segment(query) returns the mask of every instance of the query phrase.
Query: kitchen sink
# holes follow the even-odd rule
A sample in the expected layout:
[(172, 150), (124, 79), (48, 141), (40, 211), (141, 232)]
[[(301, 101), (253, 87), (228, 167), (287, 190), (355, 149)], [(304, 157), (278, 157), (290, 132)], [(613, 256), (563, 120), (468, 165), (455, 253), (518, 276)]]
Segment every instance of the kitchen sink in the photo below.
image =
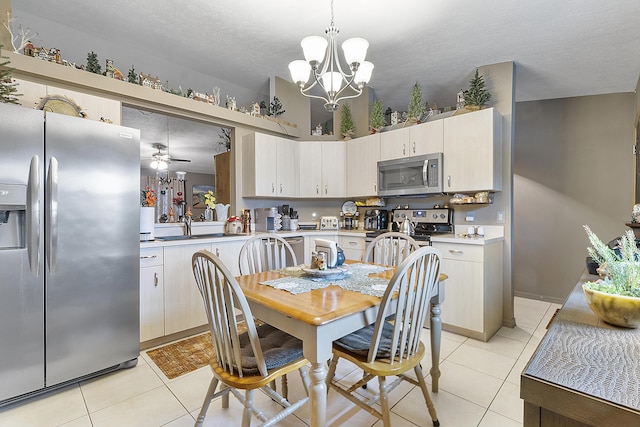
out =
[(188, 235), (180, 235), (164, 236), (156, 237), (155, 240), (162, 241), (171, 241), (188, 240), (192, 240), (212, 238), (227, 237), (238, 236), (238, 234), (216, 233), (208, 233), (210, 234)]

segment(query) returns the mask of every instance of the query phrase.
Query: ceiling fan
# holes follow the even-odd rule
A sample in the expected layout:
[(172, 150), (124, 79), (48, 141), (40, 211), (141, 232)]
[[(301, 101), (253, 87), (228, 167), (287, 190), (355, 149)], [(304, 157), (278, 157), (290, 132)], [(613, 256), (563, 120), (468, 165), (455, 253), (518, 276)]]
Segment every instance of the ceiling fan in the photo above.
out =
[(158, 143), (153, 145), (153, 148), (157, 150), (157, 152), (152, 154), (152, 160), (150, 166), (151, 168), (156, 169), (162, 170), (167, 169), (169, 163), (174, 162), (192, 162), (188, 159), (183, 159), (172, 157), (167, 152), (163, 154), (163, 150), (167, 150), (166, 146)]

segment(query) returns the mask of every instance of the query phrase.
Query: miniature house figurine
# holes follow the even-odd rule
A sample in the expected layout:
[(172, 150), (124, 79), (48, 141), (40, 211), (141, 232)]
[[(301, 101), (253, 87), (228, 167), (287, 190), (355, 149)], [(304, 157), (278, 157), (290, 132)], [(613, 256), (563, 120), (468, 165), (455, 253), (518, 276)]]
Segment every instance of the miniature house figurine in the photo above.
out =
[(231, 97), (227, 95), (227, 100), (226, 104), (228, 109), (235, 111), (237, 109), (236, 106), (236, 101), (235, 97)]
[(399, 115), (398, 111), (395, 111), (391, 113), (391, 125), (395, 125), (398, 124), (399, 116)]
[(259, 116), (260, 114), (260, 108), (259, 103), (255, 102), (254, 101), (251, 105), (250, 115), (255, 116)]

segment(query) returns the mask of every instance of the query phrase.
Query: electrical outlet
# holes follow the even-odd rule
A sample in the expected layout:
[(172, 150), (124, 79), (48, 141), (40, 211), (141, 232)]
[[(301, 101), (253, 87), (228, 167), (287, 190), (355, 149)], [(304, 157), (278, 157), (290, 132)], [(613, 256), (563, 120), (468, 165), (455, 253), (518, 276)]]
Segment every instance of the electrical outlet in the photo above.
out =
[(497, 217), (496, 219), (497, 223), (505, 223), (505, 211), (497, 211)]
[(468, 213), (467, 211), (465, 218), (466, 222), (474, 222), (475, 220), (475, 212), (473, 211), (469, 211)]

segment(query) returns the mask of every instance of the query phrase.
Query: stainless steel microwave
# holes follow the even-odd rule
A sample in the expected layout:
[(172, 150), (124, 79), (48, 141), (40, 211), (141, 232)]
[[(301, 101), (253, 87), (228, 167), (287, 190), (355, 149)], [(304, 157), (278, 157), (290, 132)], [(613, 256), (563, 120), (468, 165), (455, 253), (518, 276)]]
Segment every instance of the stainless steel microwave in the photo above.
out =
[(443, 153), (431, 153), (423, 155), (383, 161), (378, 162), (378, 195), (387, 197), (391, 196), (424, 195), (443, 192)]

